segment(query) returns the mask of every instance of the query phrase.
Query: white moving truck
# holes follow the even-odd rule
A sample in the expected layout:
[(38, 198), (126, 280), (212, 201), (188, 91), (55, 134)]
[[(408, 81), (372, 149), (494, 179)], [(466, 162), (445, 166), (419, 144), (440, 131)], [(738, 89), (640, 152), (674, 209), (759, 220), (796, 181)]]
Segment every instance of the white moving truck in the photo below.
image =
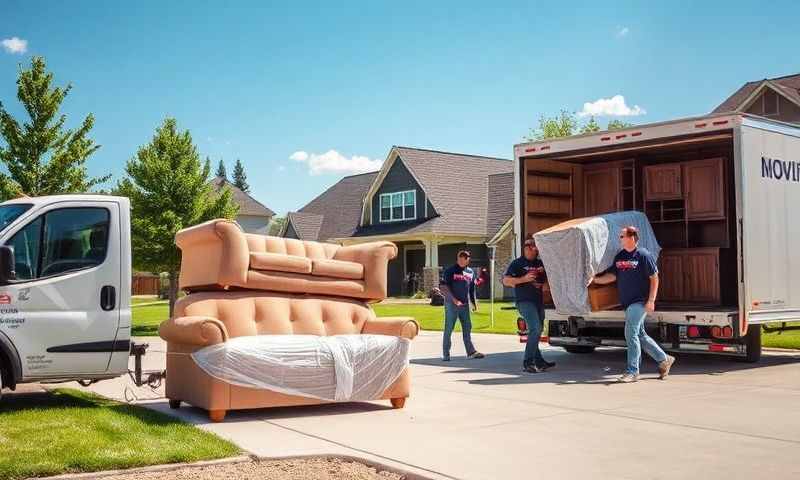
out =
[(99, 195), (64, 195), (17, 199), (0, 204), (0, 390), (28, 382), (57, 382), (75, 380), (85, 383), (119, 376), (128, 372), (128, 360), (131, 350), (131, 258), (130, 207), (128, 198)]
[[(663, 249), (659, 258), (661, 284), (655, 312), (647, 317), (647, 331), (667, 350), (730, 355), (757, 362), (761, 353), (761, 325), (800, 320), (800, 257), (794, 250), (800, 248), (800, 127), (744, 114), (721, 114), (632, 127), (624, 129), (516, 145), (514, 149), (515, 169), (515, 231), (518, 249), (523, 239), (540, 230), (569, 219), (617, 211), (636, 210), (645, 212)], [(625, 346), (622, 310), (592, 312), (579, 318), (548, 311), (549, 343), (576, 353), (588, 353), (600, 346)]]

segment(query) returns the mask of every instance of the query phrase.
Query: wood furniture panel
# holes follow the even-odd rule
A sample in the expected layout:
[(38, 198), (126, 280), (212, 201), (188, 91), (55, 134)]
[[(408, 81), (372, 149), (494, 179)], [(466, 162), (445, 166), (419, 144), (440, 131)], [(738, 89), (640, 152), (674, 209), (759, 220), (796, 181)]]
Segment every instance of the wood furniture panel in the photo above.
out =
[(524, 212), (524, 238), (528, 238), (532, 234), (581, 214), (576, 205), (577, 201), (582, 200), (579, 189), (582, 181), (581, 176), (582, 167), (549, 160), (531, 159), (524, 159), (524, 172), (522, 188), (525, 193), (522, 207)]
[(725, 208), (723, 181), (723, 163), (721, 158), (714, 158), (700, 161), (684, 162), (683, 167), (684, 182), (686, 189), (686, 200), (687, 216), (689, 220), (704, 219), (720, 219), (725, 217)]
[(720, 281), (719, 248), (682, 248), (680, 249), (663, 249), (659, 258), (660, 284), (657, 300), (661, 302), (681, 304), (697, 304), (720, 305)]
[(645, 186), (645, 199), (649, 201), (679, 199), (683, 197), (682, 174), (681, 163), (671, 164), (653, 165), (644, 168)]
[(619, 211), (619, 200), (620, 194), (619, 175), (620, 177), (619, 168), (613, 167), (598, 169), (586, 170), (584, 174), (584, 205), (585, 216), (590, 216)]
[(719, 248), (696, 248), (688, 249), (684, 256), (685, 284), (684, 292), (688, 302), (695, 303), (720, 304)]
[(659, 258), (659, 276), (660, 282), (657, 300), (667, 302), (680, 302), (684, 296), (684, 285), (683, 254), (676, 252), (664, 249)]

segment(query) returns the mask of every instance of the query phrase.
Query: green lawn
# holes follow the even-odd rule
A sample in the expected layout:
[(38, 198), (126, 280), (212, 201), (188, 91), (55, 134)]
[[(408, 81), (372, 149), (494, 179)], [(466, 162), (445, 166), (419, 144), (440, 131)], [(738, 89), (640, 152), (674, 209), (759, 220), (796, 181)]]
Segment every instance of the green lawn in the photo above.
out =
[(61, 389), (53, 392), (11, 395), (4, 396), (0, 416), (0, 479), (15, 479), (78, 472), (86, 472), (223, 458), (239, 454), (239, 449), (234, 445), (212, 434), (155, 411), (120, 403), (70, 389)]
[[(478, 312), (470, 313), (474, 332), (487, 333), (517, 334), (516, 321), (516, 310), (503, 310), (502, 307), (512, 307), (514, 303), (506, 302), (494, 302), (494, 328), (492, 328), (490, 315), (491, 305), (487, 300), (479, 304)], [(426, 304), (377, 304), (372, 306), (379, 317), (404, 316), (413, 316), (424, 330), (443, 330), (444, 320), (444, 307), (437, 307)], [(456, 329), (460, 331), (458, 324)]]
[(132, 297), (131, 300), (131, 305), (136, 305), (144, 303), (149, 303), (159, 301), (157, 296), (138, 296), (136, 297)]
[[(762, 345), (766, 347), (796, 349), (800, 349), (800, 330), (795, 330), (793, 331), (789, 331), (777, 333), (770, 333), (762, 332)], [(790, 323), (790, 325), (800, 326), (800, 322)]]
[[(378, 316), (410, 316), (415, 318), (424, 330), (442, 331), (444, 318), (443, 307), (436, 307), (425, 304), (381, 304), (372, 305)], [(490, 326), (490, 303), (485, 301), (479, 305), (479, 311), (472, 314), (473, 331), (482, 333), (516, 334), (516, 310), (502, 310), (514, 304), (507, 302), (498, 302), (494, 303), (495, 319), (494, 329)], [(133, 335), (142, 336), (157, 335), (158, 325), (168, 317), (168, 305), (164, 302), (154, 305), (147, 305), (133, 308)], [(762, 342), (765, 347), (800, 349), (800, 331), (790, 331), (781, 333), (763, 333)]]

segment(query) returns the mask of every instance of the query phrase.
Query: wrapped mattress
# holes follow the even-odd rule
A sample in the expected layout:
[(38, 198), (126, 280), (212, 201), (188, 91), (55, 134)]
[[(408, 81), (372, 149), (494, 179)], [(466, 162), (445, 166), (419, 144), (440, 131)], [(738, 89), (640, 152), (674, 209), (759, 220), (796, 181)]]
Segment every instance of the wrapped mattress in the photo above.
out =
[(548, 281), (556, 310), (559, 314), (580, 316), (590, 312), (587, 284), (594, 275), (601, 273), (610, 267), (616, 254), (620, 251), (619, 233), (622, 228), (628, 226), (635, 226), (640, 232), (639, 246), (649, 250), (657, 261), (660, 249), (652, 228), (644, 214), (637, 211), (626, 211), (567, 221), (536, 233), (534, 237), (547, 273)]
[(353, 335), (318, 336), (314, 335), (264, 335), (235, 337), (224, 343), (208, 346), (191, 354), (195, 363), (209, 375), (223, 381), (240, 386), (259, 389), (266, 389), (285, 394), (316, 398), (327, 401), (361, 401), (379, 399), (383, 393), (400, 375), (408, 364), (409, 339), (394, 336), (357, 334)]

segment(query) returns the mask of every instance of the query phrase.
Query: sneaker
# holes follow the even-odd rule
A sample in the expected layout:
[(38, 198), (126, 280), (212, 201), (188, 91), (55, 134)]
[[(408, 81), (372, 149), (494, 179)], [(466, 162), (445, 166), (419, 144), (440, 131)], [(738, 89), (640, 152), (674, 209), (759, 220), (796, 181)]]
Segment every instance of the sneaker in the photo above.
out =
[(676, 359), (672, 356), (668, 355), (666, 359), (660, 363), (658, 367), (659, 369), (659, 374), (660, 374), (659, 378), (663, 380), (669, 375), (670, 370)]
[(544, 369), (534, 364), (530, 364), (526, 365), (523, 365), (523, 371), (529, 373), (541, 373), (545, 370)]
[(622, 383), (633, 383), (638, 381), (639, 377), (639, 375), (626, 372), (626, 373), (621, 376), (617, 378), (617, 382)]
[(543, 369), (547, 369), (552, 368), (556, 366), (556, 363), (554, 362), (549, 362), (545, 360), (538, 366)]
[(481, 359), (485, 358), (485, 355), (484, 354), (477, 351), (467, 356), (469, 357), (466, 358), (471, 359)]
[(444, 356), (442, 359), (443, 362), (449, 362), (451, 360), (450, 357), (451, 356)]

